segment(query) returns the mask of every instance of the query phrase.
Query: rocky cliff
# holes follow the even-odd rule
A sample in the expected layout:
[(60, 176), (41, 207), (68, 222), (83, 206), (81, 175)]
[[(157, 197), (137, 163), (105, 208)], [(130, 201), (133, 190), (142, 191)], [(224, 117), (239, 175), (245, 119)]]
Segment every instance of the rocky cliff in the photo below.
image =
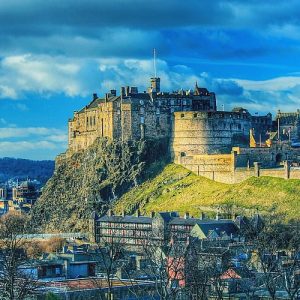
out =
[(167, 154), (168, 144), (167, 140), (158, 140), (127, 142), (110, 141), (106, 139), (98, 139), (94, 144), (85, 151), (73, 154), (72, 157), (61, 160), (56, 166), (54, 174), (44, 187), (42, 196), (37, 202), (32, 211), (32, 224), (35, 229), (49, 232), (62, 231), (86, 231), (88, 228), (88, 218), (94, 209), (100, 213), (104, 212), (110, 207), (125, 193), (132, 188), (155, 175), (161, 170), (168, 158)]

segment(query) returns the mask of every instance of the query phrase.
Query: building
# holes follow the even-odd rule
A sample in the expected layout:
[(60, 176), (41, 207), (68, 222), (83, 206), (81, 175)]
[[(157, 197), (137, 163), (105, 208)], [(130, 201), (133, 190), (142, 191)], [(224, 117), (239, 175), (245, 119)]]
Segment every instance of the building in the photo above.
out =
[[(196, 84), (193, 90), (181, 90), (174, 92), (160, 92), (160, 78), (151, 78), (151, 88), (146, 92), (139, 93), (137, 87), (122, 87), (119, 96), (114, 89), (103, 98), (99, 98), (95, 93), (91, 102), (78, 112), (74, 112), (73, 118), (69, 120), (69, 154), (85, 149), (93, 143), (97, 137), (106, 137), (112, 140), (126, 140), (146, 138), (170, 138), (183, 125), (185, 120), (190, 120), (194, 117), (195, 130), (199, 129), (203, 131), (202, 141), (212, 139), (219, 141), (213, 141), (213, 149), (203, 149), (204, 153), (214, 153), (227, 151), (234, 145), (247, 145), (249, 138), (249, 130), (254, 127), (257, 134), (271, 129), (272, 123), (271, 113), (265, 116), (252, 116), (246, 109), (238, 108), (230, 112), (217, 112), (216, 95), (205, 88), (201, 88)], [(181, 132), (177, 138), (184, 142), (184, 139), (190, 139), (194, 137)], [(183, 112), (191, 112), (186, 114)]]
[(200, 239), (219, 240), (232, 239), (238, 236), (238, 228), (233, 220), (207, 219), (196, 218), (190, 217), (187, 212), (184, 217), (180, 217), (177, 212), (160, 212), (154, 213), (150, 216), (143, 216), (138, 213), (134, 216), (129, 216), (124, 214), (121, 216), (114, 215), (110, 210), (109, 214), (99, 217), (94, 213), (91, 219), (91, 233), (95, 242), (100, 244), (109, 243), (118, 243), (123, 244), (129, 247), (137, 248), (141, 248), (150, 242), (163, 245), (173, 239), (184, 241), (191, 235)]
[[(105, 98), (99, 98), (95, 93), (91, 102), (79, 111), (74, 112), (74, 116), (68, 122), (68, 150), (56, 158), (57, 163), (79, 151), (84, 151), (99, 138), (106, 138), (111, 141), (121, 141), (151, 139), (163, 139), (169, 147), (169, 154), (174, 162), (183, 166), (199, 175), (218, 181), (228, 183), (236, 183), (258, 174), (255, 170), (255, 163), (259, 163), (260, 167), (267, 169), (281, 166), (286, 162), (290, 165), (300, 165), (300, 143), (296, 143), (300, 137), (299, 112), (293, 113), (283, 113), (279, 111), (273, 122), (271, 113), (260, 116), (257, 113), (253, 115), (245, 108), (237, 107), (230, 111), (222, 111), (217, 109), (217, 102), (215, 93), (201, 87), (196, 83), (193, 90), (180, 90), (173, 92), (162, 92), (160, 78), (155, 77), (150, 79), (150, 87), (147, 92), (139, 92), (137, 87), (121, 87), (119, 95), (115, 89), (105, 94)], [(300, 178), (300, 172), (291, 172), (283, 170), (275, 175), (286, 178)], [(271, 176), (275, 174), (272, 170), (263, 174)]]
[(37, 185), (34, 181), (26, 180), (27, 181), (18, 182), (13, 185), (4, 184), (0, 188), (0, 208), (3, 214), (11, 210), (20, 210), (26, 212), (28, 212), (37, 200), (41, 193), (37, 186)]
[(147, 138), (159, 138), (170, 137), (172, 126), (172, 114), (176, 111), (216, 111), (216, 99), (215, 94), (204, 88), (199, 88), (196, 83), (195, 91), (185, 91), (181, 90), (173, 93), (165, 93), (160, 91), (160, 78), (151, 78), (151, 87), (148, 92), (138, 92), (138, 87), (121, 87), (121, 91), (118, 96), (116, 90), (111, 90), (103, 99), (94, 94), (93, 99), (89, 104), (79, 111), (74, 113), (73, 118), (69, 120), (69, 152), (72, 153), (86, 148), (93, 143), (97, 137), (106, 137), (115, 140), (125, 140)]

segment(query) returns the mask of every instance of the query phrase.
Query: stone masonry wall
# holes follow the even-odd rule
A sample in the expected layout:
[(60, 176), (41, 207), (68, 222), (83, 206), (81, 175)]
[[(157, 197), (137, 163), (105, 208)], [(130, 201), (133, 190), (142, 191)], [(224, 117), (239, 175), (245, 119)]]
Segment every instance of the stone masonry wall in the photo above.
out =
[(186, 156), (202, 154), (230, 153), (232, 146), (240, 144), (249, 144), (249, 134), (251, 123), (247, 116), (243, 116), (242, 114), (229, 112), (174, 112), (174, 123), (172, 131), (171, 144), (171, 153), (173, 157), (178, 157), (178, 155)]

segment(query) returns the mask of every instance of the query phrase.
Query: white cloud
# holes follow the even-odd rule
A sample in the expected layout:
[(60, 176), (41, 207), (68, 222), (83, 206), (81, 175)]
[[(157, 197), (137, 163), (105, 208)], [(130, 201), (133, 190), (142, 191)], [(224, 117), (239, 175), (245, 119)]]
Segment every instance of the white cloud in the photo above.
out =
[[(0, 130), (0, 156), (25, 158), (34, 159), (53, 159), (58, 154), (65, 151), (67, 147), (67, 132), (64, 130), (54, 128), (34, 127), (21, 128), (1, 127)], [(0, 119), (0, 123), (7, 125), (5, 120)]]
[(54, 159), (57, 154), (65, 151), (65, 145), (52, 142), (46, 140), (34, 141), (23, 140), (19, 141), (0, 141), (0, 157), (14, 157), (39, 160), (50, 159)]
[(21, 98), (25, 92), (33, 92), (42, 94), (53, 93), (63, 93), (68, 96), (85, 95), (88, 91), (88, 80), (82, 78), (82, 74), (80, 72), (83, 66), (81, 61), (64, 58), (45, 56), (35, 56), (28, 54), (24, 55), (5, 57), (0, 63), (0, 98), (7, 98), (14, 99)]
[(15, 128), (11, 127), (0, 127), (0, 139), (15, 138), (22, 138), (32, 136), (52, 136), (50, 137), (58, 136), (60, 140), (63, 135), (66, 138), (65, 132), (62, 130), (54, 128), (36, 127)]
[(0, 98), (6, 98), (15, 99), (17, 98), (17, 94), (15, 90), (14, 89), (14, 88), (4, 85), (1, 85), (0, 83)]
[(248, 90), (257, 91), (269, 91), (267, 92), (285, 91), (290, 90), (300, 85), (300, 77), (294, 76), (288, 76), (286, 77), (279, 77), (268, 80), (258, 81), (250, 80), (232, 79), (235, 81), (246, 89)]
[(14, 153), (24, 151), (40, 149), (57, 149), (57, 145), (48, 141), (36, 141), (38, 142), (22, 141), (13, 142), (7, 141), (2, 141), (4, 142), (0, 142), (0, 153)]

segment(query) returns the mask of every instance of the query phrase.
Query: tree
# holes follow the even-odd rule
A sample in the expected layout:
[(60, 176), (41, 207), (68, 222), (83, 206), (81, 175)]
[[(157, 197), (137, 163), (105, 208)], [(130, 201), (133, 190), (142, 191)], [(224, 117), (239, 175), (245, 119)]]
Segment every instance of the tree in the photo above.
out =
[(110, 237), (105, 238), (101, 236), (100, 240), (97, 244), (97, 251), (95, 257), (98, 264), (98, 271), (99, 269), (103, 275), (104, 273), (104, 278), (100, 279), (96, 278), (94, 281), (94, 285), (98, 288), (107, 288), (107, 292), (106, 296), (101, 294), (101, 292), (99, 296), (104, 299), (110, 300), (113, 299), (113, 279), (115, 275), (117, 268), (121, 266), (121, 260), (123, 253), (123, 246), (121, 243), (121, 237), (117, 235), (113, 228)]
[(28, 245), (28, 241), (24, 237), (27, 227), (27, 216), (17, 213), (9, 213), (0, 219), (0, 254), (1, 258), (0, 265), (1, 269), (0, 276), (0, 292), (2, 299), (16, 300), (15, 299), (21, 300), (32, 294), (40, 285), (31, 272), (26, 272), (25, 269), (30, 262), (27, 256), (26, 249)]
[(250, 224), (249, 236), (250, 240), (253, 245), (253, 254), (257, 259), (256, 268), (261, 275), (256, 282), (260, 282), (256, 288), (265, 288), (268, 292), (271, 299), (276, 299), (276, 293), (279, 291), (286, 291), (290, 299), (295, 299), (300, 291), (300, 281), (298, 275), (300, 271), (300, 266), (299, 253), (300, 249), (299, 228), (297, 224), (283, 224), (279, 223), (280, 218), (273, 218), (265, 221), (263, 228), (262, 226), (258, 231)]

